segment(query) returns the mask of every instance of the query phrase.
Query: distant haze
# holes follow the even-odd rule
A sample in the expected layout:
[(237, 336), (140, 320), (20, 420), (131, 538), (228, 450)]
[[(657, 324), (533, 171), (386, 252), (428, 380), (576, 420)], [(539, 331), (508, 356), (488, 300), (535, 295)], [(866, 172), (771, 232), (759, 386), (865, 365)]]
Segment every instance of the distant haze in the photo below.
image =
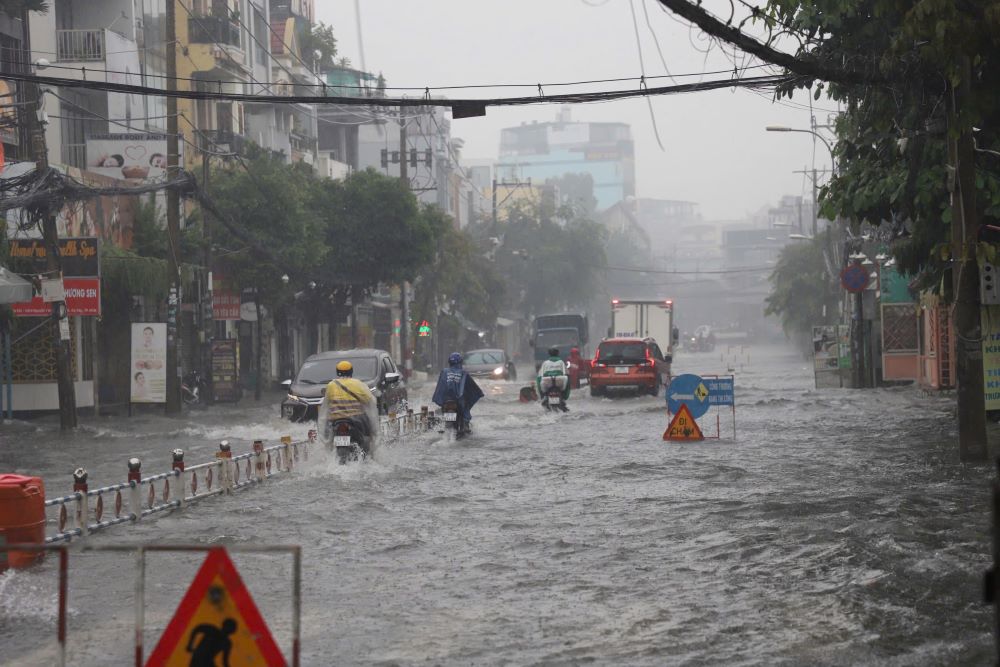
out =
[[(638, 76), (640, 69), (628, 0), (610, 0), (596, 8), (597, 0), (509, 0), (501, 4), (461, 0), (426, 0), (420, 3), (404, 3), (397, 0), (361, 0), (366, 67), (370, 71), (384, 73), (390, 86), (406, 86), (554, 82)], [(637, 196), (695, 201), (707, 219), (739, 219), (787, 194), (810, 196), (811, 186), (803, 175), (791, 172), (812, 167), (813, 143), (809, 135), (768, 133), (763, 129), (770, 124), (809, 128), (808, 95), (797, 94), (794, 107), (772, 102), (770, 94), (727, 90), (653, 98), (653, 106), (665, 152), (657, 146), (646, 101), (641, 99), (572, 107), (574, 121), (617, 121), (631, 124), (636, 146)], [(696, 30), (690, 31), (662, 12), (655, 0), (644, 0), (670, 71), (675, 74), (733, 69), (731, 62), (717, 48), (706, 56)], [(464, 139), (463, 158), (496, 158), (502, 128), (526, 122), (554, 120), (558, 106), (541, 105), (487, 110), (487, 117), (453, 121), (452, 135)], [(360, 68), (353, 1), (318, 1), (317, 19), (333, 25), (343, 55)], [(642, 0), (634, 0), (647, 77), (665, 74), (643, 14)], [(498, 88), (449, 92), (450, 97), (482, 97), (534, 94), (531, 88)], [(816, 168), (829, 166), (827, 149), (816, 146)], [(817, 122), (824, 123), (832, 102), (818, 101)], [(728, 14), (729, 4), (707, 3), (715, 12)], [(657, 79), (649, 85), (670, 85), (669, 79)], [(550, 87), (548, 93), (568, 90)]]

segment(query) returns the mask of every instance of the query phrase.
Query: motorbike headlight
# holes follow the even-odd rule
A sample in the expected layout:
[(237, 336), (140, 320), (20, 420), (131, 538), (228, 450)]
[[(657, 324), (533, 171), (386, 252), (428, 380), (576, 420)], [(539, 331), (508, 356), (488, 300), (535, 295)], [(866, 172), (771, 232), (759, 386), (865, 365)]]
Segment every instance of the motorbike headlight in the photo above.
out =
[(499, 376), (503, 374), (504, 373), (504, 369), (502, 367), (498, 367), (493, 370), (493, 375)]
[(297, 396), (291, 393), (288, 393), (287, 396), (288, 399), (294, 401), (301, 401), (301, 399)]

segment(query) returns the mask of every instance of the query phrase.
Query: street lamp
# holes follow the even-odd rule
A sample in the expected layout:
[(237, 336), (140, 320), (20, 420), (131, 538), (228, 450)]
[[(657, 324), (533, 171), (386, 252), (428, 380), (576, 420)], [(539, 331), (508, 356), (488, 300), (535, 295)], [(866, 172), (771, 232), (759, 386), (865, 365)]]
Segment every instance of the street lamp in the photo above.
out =
[[(833, 150), (829, 142), (821, 135), (813, 130), (791, 128), (786, 126), (768, 125), (765, 129), (769, 132), (794, 132), (810, 134), (817, 138), (822, 142), (829, 152), (831, 160), (831, 177), (835, 172), (835, 159)], [(813, 172), (813, 227), (812, 232), (814, 237), (818, 232), (818, 178), (814, 167)]]

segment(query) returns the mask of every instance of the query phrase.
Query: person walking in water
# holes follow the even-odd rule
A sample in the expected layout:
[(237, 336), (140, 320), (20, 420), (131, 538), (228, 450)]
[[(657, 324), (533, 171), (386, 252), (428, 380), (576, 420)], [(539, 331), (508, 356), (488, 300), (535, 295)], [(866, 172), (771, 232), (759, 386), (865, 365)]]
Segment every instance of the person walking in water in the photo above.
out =
[[(222, 667), (230, 667), (229, 659), (232, 646), (232, 642), (229, 637), (236, 632), (237, 624), (235, 620), (228, 618), (223, 621), (221, 629), (209, 624), (202, 624), (195, 627), (191, 632), (186, 648), (187, 652), (192, 653), (190, 667), (216, 667), (216, 656), (222, 655)], [(193, 646), (200, 634), (201, 638), (197, 646)]]

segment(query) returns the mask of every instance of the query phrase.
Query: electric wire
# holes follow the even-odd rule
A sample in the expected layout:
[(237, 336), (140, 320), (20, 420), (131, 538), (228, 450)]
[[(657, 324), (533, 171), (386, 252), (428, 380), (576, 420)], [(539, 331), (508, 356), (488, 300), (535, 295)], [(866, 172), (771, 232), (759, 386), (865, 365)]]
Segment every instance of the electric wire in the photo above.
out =
[[(640, 68), (642, 75), (641, 85), (645, 87), (645, 69), (640, 36), (634, 5), (634, 0), (629, 0), (629, 4), (636, 43)], [(647, 97), (646, 100), (650, 116), (654, 136), (661, 151), (665, 152), (665, 148), (660, 137), (651, 98)]]

